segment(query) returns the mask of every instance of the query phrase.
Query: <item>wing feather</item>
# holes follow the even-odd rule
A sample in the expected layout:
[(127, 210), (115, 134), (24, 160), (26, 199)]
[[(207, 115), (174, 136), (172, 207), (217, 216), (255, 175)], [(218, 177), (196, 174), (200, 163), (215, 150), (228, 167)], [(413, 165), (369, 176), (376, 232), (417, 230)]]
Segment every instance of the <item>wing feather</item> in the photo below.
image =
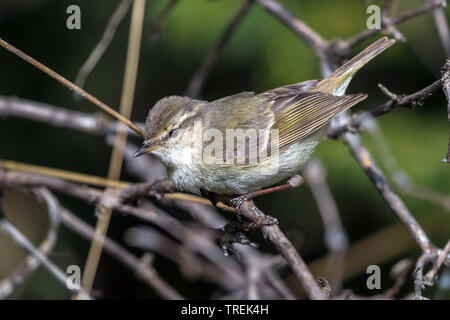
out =
[[(313, 91), (318, 82), (317, 80), (311, 80), (271, 90), (257, 95), (252, 92), (248, 92), (220, 99), (211, 103), (210, 107), (221, 106), (216, 111), (213, 117), (206, 117), (206, 127), (211, 128), (256, 129), (259, 138), (245, 143), (245, 160), (243, 165), (250, 164), (249, 158), (250, 150), (258, 150), (258, 161), (265, 160), (259, 157), (260, 154), (269, 156), (272, 149), (271, 129), (278, 130), (278, 150), (280, 151), (307, 137), (326, 125), (336, 115), (350, 108), (368, 96), (364, 94), (352, 94), (341, 96), (337, 96), (323, 92)], [(227, 119), (231, 111), (235, 116), (231, 122), (224, 125), (223, 119)], [(236, 148), (232, 154), (236, 161), (239, 152)]]
[(335, 96), (327, 93), (317, 92), (303, 92), (297, 94), (286, 103), (286, 97), (280, 100), (276, 98), (272, 99), (273, 104), (272, 108), (275, 112), (275, 121), (271, 129), (279, 129), (279, 146), (280, 150), (287, 147), (291, 144), (309, 136), (324, 126), (336, 115), (350, 108), (367, 97), (365, 94), (352, 94), (341, 96)]

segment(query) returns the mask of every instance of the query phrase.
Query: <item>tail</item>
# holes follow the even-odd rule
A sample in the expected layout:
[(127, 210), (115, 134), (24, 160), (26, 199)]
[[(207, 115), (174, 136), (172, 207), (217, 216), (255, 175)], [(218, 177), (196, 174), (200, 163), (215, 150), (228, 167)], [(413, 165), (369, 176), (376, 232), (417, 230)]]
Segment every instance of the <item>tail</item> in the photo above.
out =
[(318, 83), (314, 91), (324, 92), (336, 95), (343, 95), (350, 81), (356, 72), (372, 59), (395, 43), (395, 39), (388, 39), (387, 37), (383, 37), (372, 44), (336, 70), (329, 76)]

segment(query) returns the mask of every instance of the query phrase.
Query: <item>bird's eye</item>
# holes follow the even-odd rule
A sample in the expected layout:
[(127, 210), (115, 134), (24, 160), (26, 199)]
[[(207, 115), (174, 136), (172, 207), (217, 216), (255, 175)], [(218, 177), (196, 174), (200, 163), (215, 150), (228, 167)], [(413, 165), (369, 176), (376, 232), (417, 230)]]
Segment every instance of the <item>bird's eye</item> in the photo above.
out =
[(177, 129), (172, 129), (169, 133), (169, 137), (172, 138), (176, 137), (178, 135), (178, 131), (180, 130)]

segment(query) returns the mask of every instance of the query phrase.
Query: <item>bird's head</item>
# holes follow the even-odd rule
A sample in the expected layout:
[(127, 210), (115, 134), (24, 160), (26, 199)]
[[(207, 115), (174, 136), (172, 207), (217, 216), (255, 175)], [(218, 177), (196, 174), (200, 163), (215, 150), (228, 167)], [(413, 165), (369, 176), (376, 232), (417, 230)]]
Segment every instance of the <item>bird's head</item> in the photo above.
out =
[(205, 105), (205, 102), (192, 99), (188, 97), (174, 96), (169, 96), (158, 101), (150, 111), (146, 120), (144, 140), (143, 145), (135, 152), (134, 157), (140, 156), (146, 153), (153, 153), (158, 156), (164, 156), (176, 150), (180, 150), (187, 146), (194, 129), (194, 122), (201, 119), (201, 111)]

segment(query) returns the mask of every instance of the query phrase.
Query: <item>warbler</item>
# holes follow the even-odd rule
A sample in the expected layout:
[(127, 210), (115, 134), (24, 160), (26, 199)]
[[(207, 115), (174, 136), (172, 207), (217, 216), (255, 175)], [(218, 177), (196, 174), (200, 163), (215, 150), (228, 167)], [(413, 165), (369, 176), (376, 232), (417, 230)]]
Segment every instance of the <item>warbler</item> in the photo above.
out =
[[(261, 189), (296, 175), (308, 159), (324, 136), (332, 118), (367, 98), (364, 93), (344, 94), (352, 78), (358, 70), (376, 56), (396, 42), (384, 37), (374, 43), (322, 80), (310, 80), (278, 88), (258, 94), (251, 92), (245, 92), (229, 96), (210, 102), (179, 96), (169, 96), (158, 101), (149, 112), (146, 121), (144, 143), (135, 153), (135, 157), (148, 153), (154, 154), (166, 166), (169, 177), (177, 189), (197, 194), (205, 192), (249, 198), (278, 188)], [(237, 146), (235, 140), (239, 139), (239, 135), (229, 135), (230, 131), (244, 133), (244, 142)], [(222, 137), (225, 141), (212, 141), (212, 136), (216, 140)], [(297, 184), (291, 181), (285, 187)], [(210, 161), (211, 156), (215, 157), (214, 161)], [(211, 145), (216, 146), (212, 152)]]

